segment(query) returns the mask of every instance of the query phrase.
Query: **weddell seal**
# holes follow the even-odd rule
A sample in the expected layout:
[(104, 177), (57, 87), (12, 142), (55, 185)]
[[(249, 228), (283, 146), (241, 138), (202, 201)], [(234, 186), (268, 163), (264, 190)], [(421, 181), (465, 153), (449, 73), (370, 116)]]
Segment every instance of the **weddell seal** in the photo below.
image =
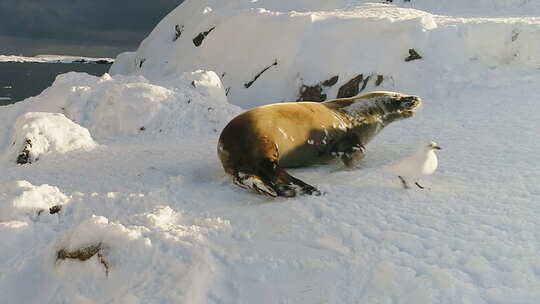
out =
[(270, 104), (249, 110), (233, 118), (223, 130), (218, 141), (217, 152), (226, 173), (231, 176), (235, 184), (273, 197), (280, 196), (291, 197), (301, 194), (321, 194), (316, 188), (288, 174), (284, 168), (298, 167), (328, 163), (334, 159), (339, 159), (348, 167), (354, 167), (364, 156), (366, 144), (387, 125), (394, 121), (412, 116), (422, 103), (419, 97), (394, 92), (378, 91), (359, 96), (332, 100), (324, 102), (293, 102)]

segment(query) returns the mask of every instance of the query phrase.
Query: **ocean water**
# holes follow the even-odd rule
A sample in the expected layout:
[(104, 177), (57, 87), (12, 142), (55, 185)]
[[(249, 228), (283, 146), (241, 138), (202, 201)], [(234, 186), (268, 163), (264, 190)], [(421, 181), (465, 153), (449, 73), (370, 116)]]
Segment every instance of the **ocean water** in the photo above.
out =
[(71, 63), (29, 63), (7, 62), (0, 62), (0, 106), (17, 102), (25, 99), (29, 97), (39, 95), (43, 90), (51, 85), (55, 79), (57, 75), (72, 71), (85, 72), (92, 75), (100, 76), (109, 71), (111, 64), (93, 64)]

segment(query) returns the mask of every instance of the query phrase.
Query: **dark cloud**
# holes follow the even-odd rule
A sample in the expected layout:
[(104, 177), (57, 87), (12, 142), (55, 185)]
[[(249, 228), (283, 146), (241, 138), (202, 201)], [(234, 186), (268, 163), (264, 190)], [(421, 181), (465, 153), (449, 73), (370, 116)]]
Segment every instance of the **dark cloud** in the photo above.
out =
[(113, 57), (121, 51), (134, 50), (164, 16), (180, 4), (184, 0), (32, 0), (0, 0), (0, 54), (17, 54), (32, 55), (46, 53), (57, 53), (90, 56), (104, 56)]

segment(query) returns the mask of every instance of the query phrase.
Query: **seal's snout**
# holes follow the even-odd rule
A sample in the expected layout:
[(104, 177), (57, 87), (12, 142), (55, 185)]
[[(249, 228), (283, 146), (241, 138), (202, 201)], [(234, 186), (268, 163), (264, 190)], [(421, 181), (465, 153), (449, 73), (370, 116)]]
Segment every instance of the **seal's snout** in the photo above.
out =
[(417, 103), (421, 101), (419, 97), (417, 96), (409, 95), (411, 96), (403, 96), (400, 100), (401, 102), (406, 103), (413, 104)]
[(413, 111), (415, 110), (421, 105), (422, 101), (418, 96), (408, 95), (410, 96), (403, 96), (400, 100), (401, 106), (404, 110)]

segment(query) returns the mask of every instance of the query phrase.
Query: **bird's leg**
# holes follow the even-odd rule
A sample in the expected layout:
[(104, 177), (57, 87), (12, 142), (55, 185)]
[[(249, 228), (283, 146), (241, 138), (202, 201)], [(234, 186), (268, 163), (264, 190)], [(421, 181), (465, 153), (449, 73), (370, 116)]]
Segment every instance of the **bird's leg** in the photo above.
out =
[(408, 189), (410, 188), (407, 183), (405, 179), (401, 176), (398, 176), (398, 177), (401, 181), (403, 185), (404, 189)]
[(415, 182), (415, 185), (421, 189), (425, 189), (426, 188), (422, 186), (417, 182)]

